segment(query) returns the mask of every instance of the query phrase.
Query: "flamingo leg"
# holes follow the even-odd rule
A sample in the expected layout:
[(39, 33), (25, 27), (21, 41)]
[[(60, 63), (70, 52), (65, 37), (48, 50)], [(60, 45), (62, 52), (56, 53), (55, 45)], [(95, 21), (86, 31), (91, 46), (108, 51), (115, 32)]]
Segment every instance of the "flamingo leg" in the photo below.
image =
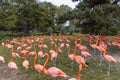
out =
[(95, 59), (96, 49), (94, 47), (94, 52), (93, 55), (95, 61)]
[(41, 80), (41, 73), (39, 71), (39, 80)]
[(103, 64), (102, 63), (102, 52), (100, 52), (100, 61), (99, 65)]
[(72, 59), (71, 66), (72, 67), (71, 70), (72, 72), (73, 70), (74, 61)]
[(56, 66), (56, 59), (51, 62), (53, 62), (53, 66)]
[(111, 75), (110, 74), (111, 65), (109, 61), (109, 67), (108, 68), (107, 75)]

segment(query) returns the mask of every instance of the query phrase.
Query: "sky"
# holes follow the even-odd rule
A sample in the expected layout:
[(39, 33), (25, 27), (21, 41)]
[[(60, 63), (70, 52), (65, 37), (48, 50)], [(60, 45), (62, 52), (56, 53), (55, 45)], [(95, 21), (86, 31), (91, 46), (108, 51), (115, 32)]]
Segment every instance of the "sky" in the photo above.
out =
[(63, 4), (66, 5), (70, 6), (71, 8), (75, 8), (75, 5), (79, 4), (77, 3), (79, 2), (74, 2), (73, 4), (72, 0), (39, 0), (42, 1), (51, 2), (53, 4), (57, 6), (59, 6)]

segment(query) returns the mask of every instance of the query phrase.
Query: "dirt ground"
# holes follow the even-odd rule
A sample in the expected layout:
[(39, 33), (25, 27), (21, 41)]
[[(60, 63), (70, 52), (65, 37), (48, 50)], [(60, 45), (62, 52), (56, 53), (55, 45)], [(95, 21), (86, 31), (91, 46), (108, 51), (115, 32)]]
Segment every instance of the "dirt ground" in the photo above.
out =
[(24, 73), (24, 75), (21, 71), (17, 70), (13, 70), (9, 69), (7, 65), (3, 64), (0, 64), (0, 80), (30, 80), (28, 75)]

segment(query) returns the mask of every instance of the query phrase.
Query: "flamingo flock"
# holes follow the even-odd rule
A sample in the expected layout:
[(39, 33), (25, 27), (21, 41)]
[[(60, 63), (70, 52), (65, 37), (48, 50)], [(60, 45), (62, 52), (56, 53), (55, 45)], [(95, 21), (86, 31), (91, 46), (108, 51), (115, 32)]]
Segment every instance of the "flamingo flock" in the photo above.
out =
[[(93, 59), (97, 56), (94, 54), (99, 54), (95, 52), (97, 51), (96, 50), (100, 52), (100, 65), (102, 65), (102, 60), (104, 59), (110, 63), (113, 63), (118, 64), (118, 62), (115, 58), (108, 54), (108, 46), (116, 46), (120, 48), (120, 36), (115, 37), (117, 38), (112, 38), (112, 40), (111, 41), (104, 36), (99, 35), (101, 36), (90, 35), (87, 40), (86, 38), (85, 41), (86, 42), (88, 42), (90, 47), (94, 50), (94, 52), (93, 54), (89, 52), (89, 48), (85, 45), (81, 43), (85, 40), (84, 39), (79, 37), (78, 35), (74, 37), (74, 39), (72, 42), (69, 37), (70, 36), (54, 36), (50, 35), (52, 36), (43, 36), (45, 37), (38, 36), (22, 37), (21, 40), (18, 40), (18, 38), (14, 38), (14, 36), (12, 40), (2, 40), (2, 46), (7, 48), (7, 49), (11, 50), (11, 53), (9, 54), (11, 57), (11, 59), (9, 63), (8, 62), (8, 67), (11, 69), (17, 70), (18, 68), (16, 62), (15, 64), (15, 59), (19, 59), (23, 58), (22, 66), (27, 70), (29, 68), (31, 61), (33, 64), (33, 66), (35, 70), (39, 73), (42, 73), (52, 77), (52, 78), (56, 79), (57, 77), (61, 77), (65, 78), (69, 80), (81, 80), (80, 76), (81, 76), (82, 69), (83, 67), (86, 68), (89, 66), (86, 62), (85, 58), (91, 57), (89, 58)], [(65, 57), (69, 59), (73, 62), (76, 62), (79, 66), (78, 74), (78, 78), (73, 78), (65, 73), (62, 69), (58, 68), (56, 64), (57, 57), (59, 57), (59, 55), (65, 55), (62, 50), (66, 49), (65, 48), (69, 51), (67, 51), (67, 57)], [(53, 63), (53, 66), (47, 69), (46, 67), (49, 62), (50, 61), (54, 62)], [(5, 62), (5, 60), (3, 56), (0, 56), (0, 62)], [(45, 60), (44, 64), (41, 63), (41, 59), (45, 59)], [(110, 74), (110, 67), (109, 65), (108, 74), (109, 76)], [(73, 50), (73, 52), (71, 52), (72, 46), (74, 45)], [(33, 61), (29, 60), (28, 58), (33, 58)], [(40, 59), (40, 62), (38, 63), (37, 59)], [(73, 63), (72, 65), (72, 71), (73, 69)], [(46, 42), (44, 41), (48, 41), (47, 45)], [(72, 43), (73, 45), (71, 45)], [(79, 53), (78, 51), (79, 49)]]

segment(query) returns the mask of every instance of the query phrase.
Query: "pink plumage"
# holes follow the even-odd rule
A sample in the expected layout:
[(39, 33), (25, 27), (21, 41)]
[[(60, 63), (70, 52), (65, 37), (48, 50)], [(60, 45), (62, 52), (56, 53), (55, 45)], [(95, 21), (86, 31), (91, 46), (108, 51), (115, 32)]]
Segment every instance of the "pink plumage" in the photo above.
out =
[(58, 68), (54, 67), (50, 67), (47, 71), (47, 75), (48, 75), (54, 78), (58, 77), (62, 77), (66, 78), (70, 76), (66, 75), (66, 73), (65, 73), (61, 70)]
[(113, 58), (112, 56), (108, 55), (103, 55), (105, 59), (109, 62), (114, 62), (112, 63), (118, 64), (118, 61)]
[(10, 69), (16, 69), (14, 70), (18, 69), (18, 68), (15, 62), (10, 62), (9, 61), (8, 66)]
[(35, 64), (34, 67), (38, 72), (43, 72), (45, 70), (42, 65), (38, 64)]
[(85, 51), (81, 51), (81, 55), (87, 57), (92, 57), (92, 56), (89, 52)]
[(5, 62), (5, 60), (3, 56), (0, 56), (0, 62)]
[(26, 69), (28, 69), (29, 63), (29, 61), (28, 60), (24, 60), (22, 65), (24, 65), (22, 66)]
[(38, 54), (39, 57), (43, 57), (43, 51), (39, 51)]

